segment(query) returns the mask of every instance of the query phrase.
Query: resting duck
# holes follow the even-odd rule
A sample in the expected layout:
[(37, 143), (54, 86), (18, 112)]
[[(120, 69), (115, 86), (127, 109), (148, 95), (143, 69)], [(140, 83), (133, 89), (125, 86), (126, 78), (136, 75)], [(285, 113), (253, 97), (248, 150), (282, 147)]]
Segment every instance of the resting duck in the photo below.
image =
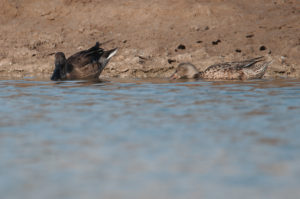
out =
[(217, 64), (212, 65), (203, 71), (199, 72), (193, 64), (187, 63), (183, 63), (179, 64), (175, 72), (171, 77), (171, 79), (186, 79), (190, 78), (209, 79), (237, 80), (255, 79), (259, 79), (263, 77), (267, 68), (272, 61), (266, 62), (264, 56), (238, 62), (229, 62)]
[(100, 47), (100, 43), (98, 41), (94, 46), (87, 50), (81, 51), (73, 55), (66, 59), (64, 52), (57, 52), (55, 55), (55, 68), (53, 73), (50, 79), (54, 81), (59, 80), (64, 80), (85, 79), (98, 78), (102, 71), (105, 67), (109, 61), (112, 56), (117, 52), (117, 48), (106, 51)]

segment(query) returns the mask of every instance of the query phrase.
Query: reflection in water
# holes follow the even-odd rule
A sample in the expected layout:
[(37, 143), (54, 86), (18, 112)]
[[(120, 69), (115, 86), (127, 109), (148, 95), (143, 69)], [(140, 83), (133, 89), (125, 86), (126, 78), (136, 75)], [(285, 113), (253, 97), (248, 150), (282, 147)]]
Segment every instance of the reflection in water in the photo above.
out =
[(125, 198), (225, 198), (270, 198), (297, 198), (300, 194), (300, 138), (300, 81), (225, 81), (210, 82), (206, 81), (174, 82), (159, 80), (124, 80), (113, 79), (109, 81), (97, 82), (74, 81), (64, 82), (35, 81), (31, 79), (25, 80), (0, 80), (0, 104), (0, 193), (3, 198)]

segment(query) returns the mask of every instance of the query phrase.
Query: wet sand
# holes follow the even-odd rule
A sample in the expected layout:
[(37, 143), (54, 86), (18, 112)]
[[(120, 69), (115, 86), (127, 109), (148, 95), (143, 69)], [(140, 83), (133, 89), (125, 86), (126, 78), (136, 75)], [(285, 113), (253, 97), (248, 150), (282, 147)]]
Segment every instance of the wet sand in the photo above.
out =
[(300, 78), (300, 6), (297, 0), (283, 0), (269, 1), (265, 0), (241, 1), (234, 0), (222, 1), (193, 0), (181, 1), (167, 0), (159, 1), (131, 0), (127, 1), (107, 0), (56, 0), (45, 2), (34, 0), (14, 1), (2, 0), (0, 4), (0, 26), (0, 75), (12, 74), (20, 76), (37, 73), (50, 76), (53, 69), (54, 53), (62, 50), (68, 56), (80, 50), (90, 47), (97, 41), (103, 42), (113, 40), (102, 47), (106, 49), (119, 47), (118, 53), (111, 61), (103, 73), (101, 77), (120, 77), (135, 78), (168, 77), (173, 71), (179, 62), (192, 62), (201, 70), (212, 64), (220, 62), (239, 60), (265, 55), (270, 56), (274, 60), (264, 78)]

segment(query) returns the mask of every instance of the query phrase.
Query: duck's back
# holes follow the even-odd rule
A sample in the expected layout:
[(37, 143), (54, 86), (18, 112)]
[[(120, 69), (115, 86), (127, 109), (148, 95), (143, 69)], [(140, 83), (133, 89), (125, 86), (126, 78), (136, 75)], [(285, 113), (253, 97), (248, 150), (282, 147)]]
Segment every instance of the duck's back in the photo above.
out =
[(229, 79), (227, 80), (242, 79), (243, 77), (243, 73), (241, 69), (235, 65), (231, 65), (231, 63), (222, 63), (220, 64), (216, 64), (209, 67), (203, 72), (203, 77), (207, 79)]
[(258, 57), (256, 58), (238, 62), (229, 62), (217, 64), (211, 66), (206, 69), (203, 73), (203, 77), (207, 79), (218, 79), (235, 80), (250, 79), (261, 78), (264, 74), (266, 70), (266, 69), (270, 62), (265, 63), (261, 64), (256, 64), (263, 61), (265, 57)]
[(78, 79), (93, 78), (97, 78), (100, 74), (102, 70), (101, 69), (101, 65), (99, 62), (99, 60), (104, 51), (101, 47), (100, 49), (98, 42), (95, 46), (87, 50), (81, 51), (71, 56), (67, 59), (67, 75), (69, 79)]

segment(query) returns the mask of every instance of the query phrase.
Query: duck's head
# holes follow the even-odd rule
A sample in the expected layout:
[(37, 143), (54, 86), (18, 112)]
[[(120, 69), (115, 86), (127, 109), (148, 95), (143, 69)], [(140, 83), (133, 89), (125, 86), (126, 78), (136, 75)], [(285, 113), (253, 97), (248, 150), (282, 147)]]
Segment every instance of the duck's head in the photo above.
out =
[(173, 79), (186, 79), (199, 78), (199, 72), (194, 65), (193, 65), (189, 63), (180, 63), (177, 68), (175, 72), (170, 78)]
[(55, 68), (51, 77), (51, 80), (55, 81), (60, 80), (64, 80), (66, 77), (66, 58), (64, 54), (65, 53), (59, 52), (58, 51), (55, 55)]

